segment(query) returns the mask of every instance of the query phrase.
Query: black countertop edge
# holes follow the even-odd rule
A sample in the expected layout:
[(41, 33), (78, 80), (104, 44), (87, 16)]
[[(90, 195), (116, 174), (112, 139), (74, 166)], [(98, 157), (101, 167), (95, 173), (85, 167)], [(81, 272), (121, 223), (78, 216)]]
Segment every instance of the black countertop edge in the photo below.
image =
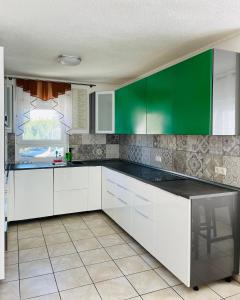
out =
[[(80, 161), (75, 164), (73, 163), (68, 163), (65, 165), (53, 165), (50, 163), (14, 164), (8, 164), (6, 170), (15, 170), (13, 171), (22, 170), (60, 168), (77, 167), (102, 166), (114, 170), (151, 185), (160, 188), (169, 192), (185, 198), (192, 199), (196, 198), (197, 196), (201, 197), (215, 194), (224, 193), (239, 192), (240, 188), (234, 187), (227, 185), (213, 182), (202, 179), (163, 169), (143, 164), (121, 159), (104, 159), (100, 160), (96, 160)], [(116, 162), (120, 162), (129, 164), (138, 167), (142, 167), (146, 168), (150, 170), (158, 171), (177, 178), (173, 180), (169, 181), (163, 181), (155, 182), (141, 176), (136, 175), (122, 170), (110, 164)], [(201, 193), (186, 191), (186, 187), (192, 187), (191, 186), (195, 187), (202, 189)], [(185, 192), (184, 189), (184, 184), (185, 186)]]

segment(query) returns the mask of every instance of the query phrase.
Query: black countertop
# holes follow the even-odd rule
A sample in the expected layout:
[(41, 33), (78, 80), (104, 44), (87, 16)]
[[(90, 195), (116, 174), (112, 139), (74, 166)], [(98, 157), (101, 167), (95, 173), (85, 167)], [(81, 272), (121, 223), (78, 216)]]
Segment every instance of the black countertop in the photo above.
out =
[(96, 160), (76, 162), (68, 163), (65, 165), (53, 165), (50, 163), (12, 164), (9, 166), (9, 170), (25, 170), (38, 169), (59, 168), (93, 166), (102, 166), (117, 171), (135, 178), (144, 182), (160, 188), (177, 195), (187, 198), (192, 198), (216, 194), (222, 193), (237, 192), (237, 189), (216, 185), (218, 184), (207, 183), (202, 181), (178, 174), (162, 170), (157, 169), (139, 164), (126, 161), (118, 159), (113, 159), (109, 160)]

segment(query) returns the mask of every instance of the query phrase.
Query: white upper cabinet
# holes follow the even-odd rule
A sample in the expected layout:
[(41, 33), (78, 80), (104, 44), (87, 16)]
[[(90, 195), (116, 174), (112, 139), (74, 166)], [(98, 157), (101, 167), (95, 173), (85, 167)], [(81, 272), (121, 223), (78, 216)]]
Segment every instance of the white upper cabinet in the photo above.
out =
[(73, 85), (71, 86), (72, 92), (72, 126), (71, 133), (88, 133), (89, 131), (89, 87), (85, 86), (77, 85)]
[(103, 92), (96, 92), (91, 94), (90, 97), (90, 132), (93, 133), (114, 133), (115, 129), (115, 95), (113, 91), (107, 91)]
[(4, 99), (4, 118), (5, 128), (7, 132), (12, 132), (13, 128), (13, 100), (15, 84), (14, 80), (7, 79), (5, 80)]

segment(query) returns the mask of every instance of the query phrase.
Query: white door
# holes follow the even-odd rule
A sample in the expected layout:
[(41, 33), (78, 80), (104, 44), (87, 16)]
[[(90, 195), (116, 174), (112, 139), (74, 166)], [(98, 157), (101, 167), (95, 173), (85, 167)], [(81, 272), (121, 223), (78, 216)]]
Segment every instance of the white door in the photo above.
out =
[(115, 129), (115, 94), (112, 90), (107, 92), (96, 92), (96, 101), (95, 122), (95, 127), (96, 125), (95, 132), (98, 133), (114, 133)]
[(0, 138), (1, 142), (0, 153), (0, 279), (3, 279), (5, 275), (4, 270), (4, 249), (5, 245), (4, 236), (4, 223), (5, 218), (4, 211), (5, 211), (4, 204), (4, 146), (3, 148), (4, 142), (4, 121), (3, 123), (4, 117), (4, 66), (3, 49), (4, 48), (0, 47), (0, 121), (1, 119), (0, 126)]
[(35, 170), (25, 170), (15, 171), (15, 177), (14, 175), (15, 183), (15, 220), (31, 219), (36, 218), (44, 217), (53, 215), (53, 169), (39, 169)]

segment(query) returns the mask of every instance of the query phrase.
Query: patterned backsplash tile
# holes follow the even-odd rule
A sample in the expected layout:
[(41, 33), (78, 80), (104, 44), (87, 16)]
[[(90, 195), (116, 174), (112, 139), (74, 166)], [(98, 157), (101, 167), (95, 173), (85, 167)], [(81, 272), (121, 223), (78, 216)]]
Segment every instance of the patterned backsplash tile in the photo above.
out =
[[(192, 135), (190, 136), (184, 135), (118, 135), (110, 134), (106, 135), (102, 134), (98, 135), (90, 134), (75, 134), (70, 136), (69, 141), (69, 146), (73, 148), (73, 160), (83, 160), (120, 158), (144, 164), (169, 170), (196, 177), (240, 187), (240, 136), (198, 136)], [(7, 144), (8, 146), (8, 162), (14, 162), (15, 156), (15, 134), (8, 134)], [(215, 167), (222, 167), (226, 168), (226, 176), (215, 173)]]

